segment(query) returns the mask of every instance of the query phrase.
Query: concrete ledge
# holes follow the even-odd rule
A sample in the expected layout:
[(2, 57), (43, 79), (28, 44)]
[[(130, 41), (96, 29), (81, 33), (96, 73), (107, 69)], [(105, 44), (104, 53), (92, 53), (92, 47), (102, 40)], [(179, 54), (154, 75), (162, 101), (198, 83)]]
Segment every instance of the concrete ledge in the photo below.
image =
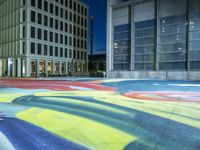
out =
[(200, 71), (189, 71), (191, 72), (183, 71), (111, 71), (108, 73), (108, 77), (111, 78), (123, 78), (140, 79), (151, 79), (168, 80), (200, 80)]

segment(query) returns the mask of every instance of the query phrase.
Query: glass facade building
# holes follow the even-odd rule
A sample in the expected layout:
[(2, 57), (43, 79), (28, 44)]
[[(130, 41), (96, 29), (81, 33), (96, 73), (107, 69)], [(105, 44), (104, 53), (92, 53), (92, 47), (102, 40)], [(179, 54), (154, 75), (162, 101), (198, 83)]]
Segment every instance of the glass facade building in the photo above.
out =
[(108, 0), (107, 9), (107, 62), (107, 70), (108, 76), (117, 76), (117, 75), (129, 72), (129, 74), (147, 72), (145, 73), (152, 72), (155, 76), (157, 71), (166, 75), (170, 71), (170, 75), (178, 71), (180, 76), (182, 73), (185, 79), (188, 72), (200, 72), (200, 0)]

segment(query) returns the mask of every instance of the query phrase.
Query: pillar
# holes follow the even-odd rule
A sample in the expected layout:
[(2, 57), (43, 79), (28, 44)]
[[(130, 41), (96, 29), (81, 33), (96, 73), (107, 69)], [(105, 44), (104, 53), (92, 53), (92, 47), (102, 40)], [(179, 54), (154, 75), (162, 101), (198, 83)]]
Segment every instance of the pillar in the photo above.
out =
[(45, 60), (45, 74), (47, 78), (48, 76), (48, 60)]
[(21, 77), (22, 76), (21, 73), (21, 68), (22, 70), (21, 65), (21, 60), (18, 56), (17, 61), (17, 77)]
[(36, 61), (36, 77), (40, 77), (40, 68), (39, 70), (40, 60), (38, 58)]
[(30, 77), (30, 58), (28, 57), (26, 57), (25, 62), (25, 77), (28, 77), (26, 78)]
[(58, 64), (59, 66), (59, 75), (63, 74), (62, 73), (62, 62), (60, 60)]
[(55, 61), (53, 59), (52, 64), (52, 75), (55, 75)]

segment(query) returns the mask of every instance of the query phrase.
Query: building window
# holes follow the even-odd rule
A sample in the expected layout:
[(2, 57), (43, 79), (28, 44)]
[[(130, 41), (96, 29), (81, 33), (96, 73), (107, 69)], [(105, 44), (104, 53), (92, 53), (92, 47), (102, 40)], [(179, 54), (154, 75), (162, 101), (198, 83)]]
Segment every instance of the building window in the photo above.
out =
[(38, 55), (41, 55), (42, 53), (42, 45), (40, 44), (39, 43), (37, 48), (38, 52)]
[(60, 38), (60, 44), (63, 44), (63, 35), (61, 33)]
[(74, 14), (74, 23), (76, 23), (76, 14)]
[(64, 22), (60, 21), (60, 30), (63, 31), (63, 23)]
[(44, 26), (48, 26), (48, 18), (45, 14), (44, 17)]
[(65, 10), (65, 18), (67, 21), (68, 17), (68, 12), (69, 11)]
[(81, 51), (81, 58), (83, 61), (83, 55), (84, 55), (83, 51)]
[(70, 0), (69, 4), (70, 2), (69, 6), (70, 4), (70, 9), (72, 9), (72, 0)]
[(72, 46), (72, 37), (69, 37), (69, 45)]
[(55, 56), (58, 57), (58, 47), (55, 47)]
[(50, 27), (53, 28), (53, 18), (50, 18)]
[(68, 36), (65, 36), (65, 45), (68, 45)]
[(44, 11), (48, 12), (48, 2), (46, 1), (44, 1)]
[(23, 10), (23, 22), (27, 21), (26, 20), (26, 12), (27, 11)]
[(39, 10), (40, 9), (42, 9), (42, 0), (38, 0), (37, 2)]
[(80, 51), (77, 51), (77, 59), (80, 59)]
[(31, 42), (31, 54), (35, 54), (35, 43)]
[[(160, 17), (159, 15), (160, 26), (160, 30), (159, 35), (160, 33), (159, 40), (159, 59), (159, 69), (162, 70), (186, 70), (186, 28), (185, 24), (186, 20), (186, 13), (185, 15), (186, 9), (186, 3), (182, 1), (176, 0), (172, 1), (160, 0), (159, 5), (159, 9)], [(170, 15), (167, 16), (164, 14), (166, 10), (170, 11)], [(183, 9), (180, 9), (180, 5), (181, 7)]]
[(63, 57), (63, 48), (60, 48), (60, 57)]
[(59, 16), (59, 7), (57, 6), (55, 6), (55, 15), (58, 16)]
[(73, 58), (76, 59), (76, 50), (73, 50)]
[(27, 37), (26, 36), (26, 28), (27, 27), (23, 26), (23, 38)]
[(44, 40), (47, 41), (48, 39), (48, 31), (46, 30), (44, 30)]
[(53, 56), (53, 46), (50, 46), (50, 56)]
[[(129, 65), (130, 57), (129, 59), (130, 53), (130, 25), (128, 24), (123, 24), (125, 25), (114, 26), (114, 41), (113, 58), (113, 66), (114, 70), (129, 70)], [(123, 43), (127, 43), (126, 45)]]
[(190, 21), (189, 26), (189, 70), (195, 71), (200, 70), (200, 1), (198, 0), (194, 0), (190, 2), (189, 23)]
[(69, 49), (65, 48), (65, 58), (69, 57), (68, 56), (68, 50)]
[(53, 32), (50, 31), (50, 42), (53, 42)]
[(35, 22), (36, 14), (34, 11), (31, 11), (31, 22)]
[(69, 24), (65, 23), (65, 31), (67, 34), (68, 30), (68, 25)]
[(68, 0), (65, 0), (65, 6), (68, 7)]
[(50, 4), (50, 13), (53, 14), (54, 10), (53, 4), (51, 2)]
[(64, 4), (64, 0), (60, 0), (60, 3), (63, 5)]
[(31, 38), (35, 38), (35, 27), (31, 27)]
[(74, 11), (76, 11), (76, 2), (74, 2)]
[(25, 54), (26, 44), (27, 43), (23, 42), (23, 46), (22, 53)]
[(35, 0), (31, 0), (31, 6), (34, 6), (35, 8), (36, 4), (35, 2), (37, 1)]
[(60, 16), (62, 19), (63, 15), (63, 8), (60, 8)]
[(72, 26), (70, 23), (69, 29), (70, 27), (69, 31), (71, 35), (72, 33)]
[(72, 12), (70, 12), (70, 20), (71, 22), (73, 17), (72, 16)]
[(38, 24), (42, 24), (42, 14), (40, 13), (38, 13)]
[(87, 27), (87, 23), (88, 25), (87, 19), (85, 19), (85, 27)]
[(38, 30), (38, 34), (37, 32), (38, 36), (38, 39), (41, 40), (42, 38), (42, 31), (39, 27)]
[(44, 55), (47, 56), (48, 52), (48, 46), (46, 45), (44, 45)]
[(80, 13), (80, 4), (78, 4), (78, 13)]
[(73, 38), (73, 46), (76, 47), (76, 40), (77, 39)]
[(56, 18), (55, 23), (55, 29), (58, 29), (58, 20)]
[(58, 33), (55, 33), (55, 43), (58, 43)]
[(78, 16), (78, 21), (77, 19), (78, 23), (76, 24), (80, 25), (80, 16)]
[(69, 52), (69, 58), (72, 58), (72, 49), (70, 49)]
[(87, 8), (85, 8), (85, 15), (87, 18), (87, 12), (88, 12)]

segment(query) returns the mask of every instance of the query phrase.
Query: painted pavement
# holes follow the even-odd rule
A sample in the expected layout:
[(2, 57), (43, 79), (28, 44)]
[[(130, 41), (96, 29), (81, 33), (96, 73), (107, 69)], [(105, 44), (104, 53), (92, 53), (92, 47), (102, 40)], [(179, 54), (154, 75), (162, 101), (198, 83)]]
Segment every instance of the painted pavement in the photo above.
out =
[(105, 80), (85, 79), (61, 80), (9, 79), (0, 79), (0, 150), (85, 150), (89, 149), (94, 150), (186, 150), (200, 150), (200, 82), (186, 81), (169, 81), (147, 80), (129, 80), (109, 79)]

